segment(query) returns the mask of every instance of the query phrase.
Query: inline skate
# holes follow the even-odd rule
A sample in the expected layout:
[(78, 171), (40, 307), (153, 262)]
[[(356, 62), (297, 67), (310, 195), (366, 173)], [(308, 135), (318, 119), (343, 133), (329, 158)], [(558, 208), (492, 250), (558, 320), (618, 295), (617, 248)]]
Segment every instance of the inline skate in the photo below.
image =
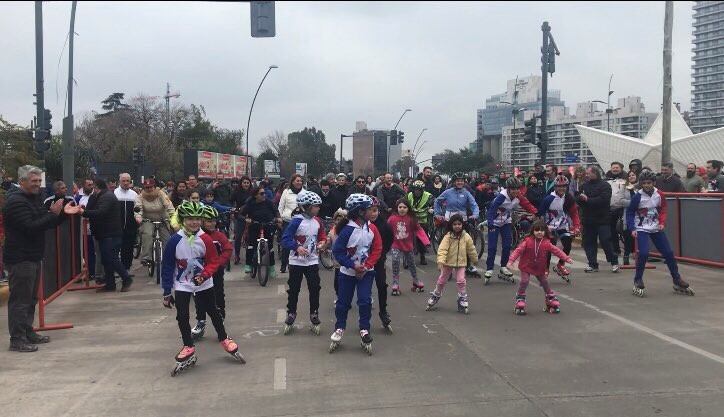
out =
[(195, 354), (195, 348), (192, 346), (184, 346), (175, 357), (176, 364), (171, 372), (171, 376), (174, 377), (186, 369), (195, 365), (197, 361), (197, 358)]
[(469, 314), (469, 308), (468, 295), (465, 293), (458, 293), (457, 306), (458, 312), (466, 314)]
[(372, 342), (373, 340), (368, 330), (360, 330), (361, 346), (365, 352), (369, 355), (372, 355)]
[(321, 327), (320, 329), (321, 322), (318, 316), (318, 312), (314, 311), (316, 312), (311, 313), (310, 316), (311, 327), (310, 328), (311, 332), (318, 336), (321, 332)]
[(284, 325), (283, 334), (286, 335), (290, 334), (293, 330), (293, 326), (296, 318), (296, 313), (288, 313), (288, 315), (284, 323)]
[(478, 270), (474, 265), (469, 265), (466, 269), (466, 275), (469, 275), (475, 278), (480, 278), (481, 276), (480, 272)]
[(516, 315), (526, 315), (526, 296), (524, 295), (517, 295), (516, 299), (515, 300), (515, 304), (514, 311)]
[(560, 303), (556, 295), (552, 293), (546, 295), (546, 310), (547, 312), (552, 314), (556, 314), (560, 313)]
[(489, 284), (494, 272), (493, 270), (487, 270), (484, 274), (484, 285), (489, 285)]
[(332, 334), (330, 338), (331, 339), (331, 343), (329, 347), (329, 353), (333, 353), (341, 344), (342, 338), (344, 334), (344, 329), (336, 329)]
[(635, 281), (634, 283), (633, 292), (632, 290), (633, 295), (643, 298), (645, 297), (645, 287), (643, 283), (643, 281)]
[(401, 293), (399, 283), (397, 280), (394, 280), (392, 284), (391, 295), (393, 296), (397, 296), (401, 295)]
[(439, 301), (441, 297), (441, 293), (438, 293), (436, 289), (434, 291), (430, 293), (430, 297), (427, 302), (426, 311), (429, 311), (433, 309)]
[(232, 356), (238, 361), (242, 364), (245, 364), (246, 362), (243, 356), (239, 353), (238, 349), (238, 345), (232, 339), (227, 337), (226, 339), (220, 342), (223, 349)]
[(678, 279), (674, 279), (673, 284), (673, 289), (675, 293), (685, 295), (692, 296), (696, 293), (690, 288), (689, 284), (679, 277)]
[(515, 279), (513, 277), (513, 273), (506, 267), (504, 266), (500, 268), (499, 272), (498, 279), (514, 284), (515, 283)]
[(191, 331), (192, 338), (195, 340), (199, 340), (200, 339), (204, 336), (205, 332), (206, 324), (205, 320), (199, 320), (196, 325)]
[(558, 264), (553, 267), (553, 271), (562, 279), (568, 283), (570, 283), (570, 270), (564, 265)]
[(388, 312), (386, 311), (380, 311), (379, 314), (380, 319), (382, 323), (384, 329), (390, 333), (393, 333), (393, 330), (390, 324), (391, 322), (390, 316)]
[(413, 292), (415, 292), (422, 293), (424, 290), (424, 284), (422, 281), (418, 280), (414, 281), (413, 282), (411, 290)]

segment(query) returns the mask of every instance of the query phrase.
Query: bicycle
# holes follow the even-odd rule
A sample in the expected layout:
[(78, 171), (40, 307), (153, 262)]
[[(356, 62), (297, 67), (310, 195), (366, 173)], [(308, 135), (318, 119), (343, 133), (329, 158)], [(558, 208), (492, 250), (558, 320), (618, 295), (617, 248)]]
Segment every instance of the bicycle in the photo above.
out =
[(133, 252), (133, 257), (134, 259), (138, 259), (140, 255), (142, 246), (142, 240), (141, 233), (137, 232), (136, 240), (135, 240)]
[[(219, 213), (219, 217), (217, 221), (217, 226), (218, 230), (222, 232), (229, 240), (230, 236), (231, 218), (232, 211), (230, 211)], [(225, 268), (227, 272), (231, 270), (231, 260), (227, 261)]]
[[(320, 262), (325, 269), (330, 270), (334, 269), (334, 260), (332, 252), (332, 249), (330, 245), (325, 245), (325, 248), (319, 252), (319, 258)], [(329, 217), (325, 217), (323, 220), (323, 226), (327, 235), (333, 226), (334, 228), (333, 218)]]
[(152, 277), (156, 274), (156, 283), (159, 284), (160, 282), (163, 245), (160, 234), (161, 226), (165, 224), (165, 222), (159, 221), (153, 221), (145, 219), (142, 221), (148, 223), (153, 223), (151, 258), (146, 261), (145, 264), (148, 270), (148, 276)]
[[(511, 235), (512, 239), (511, 250), (517, 247), (526, 237), (530, 229), (530, 225), (533, 221), (535, 217), (527, 212), (521, 213), (513, 213), (513, 216), (511, 224)], [(521, 222), (524, 220), (528, 222), (528, 228), (522, 227)]]
[[(260, 225), (259, 235), (257, 239), (257, 249), (254, 253), (251, 265), (251, 279), (258, 278), (259, 283), (263, 288), (267, 284), (269, 277), (269, 269), (271, 262), (269, 248), (269, 240), (265, 235), (265, 227), (272, 225), (276, 226), (276, 222), (260, 222), (252, 221), (251, 224), (256, 224)], [(249, 238), (247, 227), (247, 239), (247, 243)]]

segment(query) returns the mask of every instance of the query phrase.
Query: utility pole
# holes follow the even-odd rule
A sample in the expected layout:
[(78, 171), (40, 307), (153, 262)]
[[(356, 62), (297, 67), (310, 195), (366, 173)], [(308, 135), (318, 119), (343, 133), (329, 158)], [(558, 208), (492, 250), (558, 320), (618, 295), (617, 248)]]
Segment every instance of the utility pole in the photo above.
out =
[(541, 131), (540, 136), (540, 140), (538, 144), (541, 154), (541, 163), (545, 163), (548, 145), (547, 130), (548, 105), (547, 76), (555, 72), (555, 56), (560, 54), (552, 35), (549, 23), (546, 20), (542, 25), (541, 29), (543, 33), (543, 44), (541, 49), (542, 93)]
[(67, 87), (68, 93), (68, 114), (63, 120), (63, 133), (62, 137), (63, 179), (67, 187), (67, 196), (72, 196), (73, 190), (73, 184), (75, 176), (74, 145), (74, 127), (73, 104), (73, 85), (74, 81), (73, 76), (74, 42), (74, 29), (77, 1), (72, 2), (69, 32), (69, 60), (68, 83)]
[(36, 102), (36, 120), (35, 129), (36, 141), (45, 125), (44, 99), (43, 58), (43, 26), (42, 1), (35, 1), (35, 27), (36, 49), (36, 92), (35, 96)]
[(663, 113), (662, 136), (662, 157), (661, 161), (662, 165), (671, 161), (671, 117), (672, 95), (672, 41), (673, 19), (673, 2), (669, 0), (665, 2), (664, 40), (663, 57), (663, 71), (664, 75), (663, 84)]
[(346, 138), (353, 138), (353, 135), (340, 134), (340, 154), (339, 171), (337, 172), (341, 173), (345, 172), (346, 173), (343, 169), (343, 139)]
[(170, 85), (167, 81), (167, 89), (164, 98), (166, 102), (166, 129), (171, 139), (173, 139), (172, 134), (170, 127), (170, 98), (179, 98), (181, 93), (177, 92), (172, 94), (170, 91)]

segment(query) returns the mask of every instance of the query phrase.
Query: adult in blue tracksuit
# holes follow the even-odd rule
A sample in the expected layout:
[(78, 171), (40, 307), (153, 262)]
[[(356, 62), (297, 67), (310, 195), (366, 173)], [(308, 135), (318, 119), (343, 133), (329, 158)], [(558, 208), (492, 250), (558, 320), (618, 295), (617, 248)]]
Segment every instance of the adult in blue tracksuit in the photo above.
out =
[[(448, 189), (435, 199), (434, 206), (434, 213), (437, 218), (444, 217), (447, 221), (453, 214), (460, 214), (466, 220), (471, 212), (470, 219), (475, 220), (479, 218), (480, 214), (479, 207), (473, 195), (465, 188), (466, 184), (462, 173), (454, 173), (451, 179), (454, 185), (453, 187)], [(467, 272), (477, 275), (477, 270), (473, 264), (467, 266)], [(445, 201), (445, 208), (441, 205)]]

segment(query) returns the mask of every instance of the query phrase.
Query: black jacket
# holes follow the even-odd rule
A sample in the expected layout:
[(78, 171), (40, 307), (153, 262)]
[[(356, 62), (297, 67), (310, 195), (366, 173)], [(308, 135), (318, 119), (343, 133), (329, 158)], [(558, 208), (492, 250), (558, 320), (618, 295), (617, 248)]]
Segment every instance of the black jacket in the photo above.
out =
[(242, 209), (241, 212), (242, 215), (250, 218), (254, 221), (262, 223), (267, 223), (272, 221), (276, 218), (280, 217), (277, 207), (273, 203), (273, 202), (267, 199), (259, 203), (253, 198), (248, 200), (248, 201)]
[[(223, 182), (213, 190), (214, 199), (218, 202), (223, 205), (230, 206), (231, 204), (232, 190), (230, 184)], [(211, 187), (208, 189), (212, 189)]]
[(335, 198), (331, 191), (325, 196), (320, 190), (319, 195), (322, 201), (319, 213), (319, 217), (323, 219), (326, 217), (332, 217), (338, 208), (336, 202)]
[(386, 254), (390, 251), (394, 238), (392, 230), (387, 221), (385, 216), (380, 215), (374, 223), (380, 233), (382, 241), (382, 246), (383, 248), (381, 256), (377, 264), (384, 264), (386, 260)]
[(346, 186), (336, 186), (329, 192), (333, 196), (334, 202), (334, 211), (340, 208), (346, 209), (346, 200), (351, 193), (350, 187)]
[(578, 203), (582, 209), (582, 223), (590, 225), (601, 225), (609, 223), (610, 202), (612, 193), (611, 185), (605, 181), (599, 179), (594, 181), (589, 181), (583, 184), (581, 188), (582, 193), (588, 197), (587, 201), (581, 201), (579, 195)]
[(251, 196), (251, 188), (248, 190), (244, 190), (240, 188), (235, 189), (232, 195), (231, 201), (231, 205), (237, 209), (241, 210)]
[(685, 188), (679, 176), (675, 174), (668, 178), (664, 178), (663, 175), (658, 175), (656, 179), (655, 185), (658, 190), (662, 192), (686, 192)]
[(386, 204), (388, 208), (392, 208), (396, 207), (397, 201), (405, 196), (405, 193), (401, 186), (393, 183), (388, 189), (385, 185), (379, 185), (376, 195), (378, 199)]
[(3, 218), (6, 236), (3, 250), (4, 262), (11, 265), (26, 261), (35, 262), (41, 261), (44, 254), (46, 230), (51, 229), (59, 224), (62, 218), (45, 210), (41, 203), (41, 196), (29, 194), (22, 191), (12, 193), (8, 198), (3, 209)]
[(526, 197), (529, 201), (532, 204), (536, 207), (538, 207), (540, 203), (546, 196), (546, 191), (540, 182), (535, 185), (536, 186), (531, 185), (527, 188)]
[(118, 201), (119, 205), (119, 212), (121, 229), (125, 232), (134, 233), (138, 228), (138, 224), (135, 219), (134, 207), (136, 199), (138, 195), (136, 192), (130, 189), (126, 191), (119, 187), (113, 193)]
[(122, 235), (121, 222), (120, 205), (118, 200), (114, 194), (108, 190), (103, 190), (91, 196), (85, 209), (83, 216), (89, 218), (91, 231), (92, 235), (98, 240), (111, 237), (119, 237)]

